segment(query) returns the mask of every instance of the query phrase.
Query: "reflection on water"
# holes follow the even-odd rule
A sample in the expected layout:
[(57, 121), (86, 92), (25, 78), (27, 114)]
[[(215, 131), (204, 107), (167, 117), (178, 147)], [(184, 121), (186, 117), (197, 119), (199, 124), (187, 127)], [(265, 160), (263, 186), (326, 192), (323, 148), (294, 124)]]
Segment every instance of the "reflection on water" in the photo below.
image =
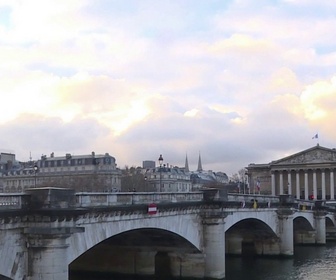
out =
[[(247, 257), (243, 258), (237, 257), (226, 257), (226, 276), (225, 280), (240, 280), (244, 279), (253, 280), (336, 280), (336, 244), (329, 244), (326, 246), (317, 247), (311, 246), (299, 247), (295, 247), (295, 256), (292, 258), (281, 258), (261, 258)], [(69, 278), (73, 280), (133, 280), (137, 279), (151, 280), (156, 278), (141, 278), (117, 276), (90, 275), (86, 274)], [(159, 280), (164, 280), (161, 276)]]

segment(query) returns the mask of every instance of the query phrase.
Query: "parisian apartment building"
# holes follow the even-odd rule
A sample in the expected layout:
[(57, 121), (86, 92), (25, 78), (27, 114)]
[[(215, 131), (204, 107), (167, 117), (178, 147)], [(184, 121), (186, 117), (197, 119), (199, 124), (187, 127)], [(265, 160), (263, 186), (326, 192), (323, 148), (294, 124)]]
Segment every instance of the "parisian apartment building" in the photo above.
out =
[(188, 192), (197, 191), (206, 186), (214, 186), (218, 184), (226, 184), (228, 181), (228, 177), (225, 173), (208, 171), (203, 170), (200, 155), (199, 157), (197, 171), (190, 171), (187, 156), (184, 167), (179, 167), (163, 162), (158, 167), (155, 161), (149, 160), (143, 162), (143, 167), (124, 169), (117, 168), (116, 159), (108, 153), (102, 154), (93, 153), (85, 155), (74, 155), (69, 153), (62, 155), (56, 155), (52, 152), (49, 156), (43, 155), (37, 161), (31, 160), (24, 162), (18, 161), (13, 153), (0, 153), (0, 192), (9, 193), (20, 193), (27, 189), (45, 187), (71, 188), (78, 192), (163, 192)]
[(227, 184), (229, 180), (227, 175), (223, 172), (214, 172), (210, 170), (204, 170), (202, 164), (201, 156), (199, 155), (197, 167), (196, 171), (190, 171), (189, 166), (188, 157), (186, 156), (184, 167), (179, 167), (171, 165), (172, 164), (162, 162), (160, 166), (156, 166), (155, 161), (151, 161), (149, 160), (143, 161), (143, 172), (146, 182), (145, 189), (150, 191), (161, 192), (187, 192), (198, 191), (204, 187), (216, 187)]
[(50, 156), (42, 155), (40, 159), (36, 161), (21, 162), (15, 159), (15, 154), (7, 153), (0, 153), (0, 191), (9, 193), (22, 192), (26, 189), (41, 187), (52, 187), (71, 188), (78, 192), (111, 192), (120, 191), (121, 187), (121, 172), (117, 167), (115, 158), (108, 153), (102, 154), (97, 154), (93, 151), (91, 154), (83, 155), (73, 155), (69, 153), (59, 156), (51, 152)]

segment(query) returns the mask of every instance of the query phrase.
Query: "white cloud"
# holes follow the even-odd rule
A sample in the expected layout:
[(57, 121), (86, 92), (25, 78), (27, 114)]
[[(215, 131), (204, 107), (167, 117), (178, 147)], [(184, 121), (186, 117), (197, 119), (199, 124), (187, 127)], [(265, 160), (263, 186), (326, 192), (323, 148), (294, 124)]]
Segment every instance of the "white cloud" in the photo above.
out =
[(329, 121), (336, 117), (336, 113), (334, 109), (336, 105), (336, 75), (329, 81), (318, 81), (313, 84), (306, 87), (301, 96), (301, 100), (303, 105), (306, 118), (314, 123), (317, 123), (321, 129), (324, 129), (326, 134), (336, 135), (332, 130), (333, 124)]

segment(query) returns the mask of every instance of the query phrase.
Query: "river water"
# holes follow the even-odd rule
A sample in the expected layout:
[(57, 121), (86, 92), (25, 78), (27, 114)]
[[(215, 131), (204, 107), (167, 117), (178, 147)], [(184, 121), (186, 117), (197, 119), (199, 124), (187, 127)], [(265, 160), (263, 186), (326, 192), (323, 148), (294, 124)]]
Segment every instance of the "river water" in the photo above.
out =
[(307, 280), (336, 280), (336, 244), (328, 245), (324, 247), (307, 246), (301, 247), (295, 247), (295, 254), (293, 258), (286, 259), (270, 258), (255, 258), (251, 257), (241, 258), (226, 258), (226, 280)]
[[(305, 246), (295, 247), (295, 254), (293, 258), (269, 258), (243, 257), (226, 257), (226, 276), (225, 280), (336, 280), (336, 242), (325, 246), (318, 247), (312, 246)], [(79, 279), (84, 280), (134, 280), (139, 278), (112, 277), (100, 277), (93, 275), (86, 277), (71, 277), (70, 280), (75, 280)], [(154, 279), (152, 278), (140, 278), (143, 279)]]

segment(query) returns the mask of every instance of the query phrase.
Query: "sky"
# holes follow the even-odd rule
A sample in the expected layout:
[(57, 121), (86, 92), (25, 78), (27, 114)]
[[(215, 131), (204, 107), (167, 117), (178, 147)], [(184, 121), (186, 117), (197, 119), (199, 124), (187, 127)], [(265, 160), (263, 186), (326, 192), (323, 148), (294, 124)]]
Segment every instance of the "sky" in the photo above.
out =
[(108, 153), (115, 157), (119, 168), (142, 165), (143, 160), (157, 160), (161, 153), (166, 164), (183, 167), (187, 155), (190, 170), (196, 170), (200, 154), (204, 170), (220, 171), (230, 175), (252, 163), (267, 163), (318, 145), (329, 148), (336, 148), (336, 131), (334, 123), (336, 114), (336, 1), (324, 0), (209, 0), (205, 1), (185, 0), (71, 0), (0, 0), (0, 151), (14, 153), (19, 161), (36, 160), (45, 155), (64, 156), (67, 152), (75, 155)]

